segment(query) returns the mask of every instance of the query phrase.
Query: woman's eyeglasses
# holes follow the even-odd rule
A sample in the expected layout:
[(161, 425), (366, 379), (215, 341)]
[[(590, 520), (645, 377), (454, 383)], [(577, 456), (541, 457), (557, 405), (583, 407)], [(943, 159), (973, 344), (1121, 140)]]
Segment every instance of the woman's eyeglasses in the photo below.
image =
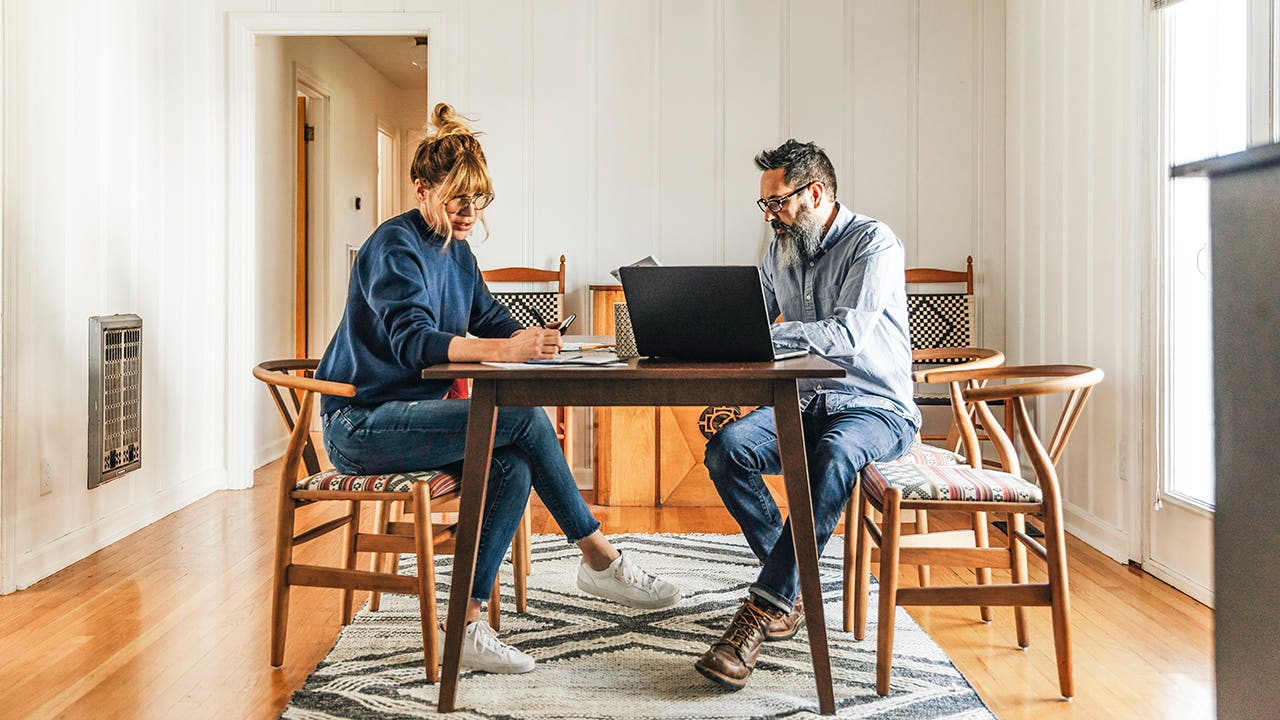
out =
[(492, 203), (495, 197), (494, 193), (484, 193), (473, 195), (460, 195), (452, 197), (444, 203), (448, 212), (453, 213), (461, 212), (464, 208), (469, 206), (477, 210), (482, 210)]

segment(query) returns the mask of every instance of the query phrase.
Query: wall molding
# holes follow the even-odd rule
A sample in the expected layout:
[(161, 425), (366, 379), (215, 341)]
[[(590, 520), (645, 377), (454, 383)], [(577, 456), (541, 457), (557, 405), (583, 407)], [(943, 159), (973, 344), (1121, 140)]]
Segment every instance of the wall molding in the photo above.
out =
[(1129, 534), (1118, 528), (1111, 525), (1087, 510), (1066, 501), (1064, 508), (1065, 530), (1118, 563), (1126, 563), (1130, 560), (1129, 551)]
[(140, 501), (103, 516), (83, 527), (23, 553), (17, 560), (15, 571), (15, 589), (21, 590), (149, 525), (178, 510), (226, 486), (227, 481), (224, 468), (209, 468)]
[(10, 419), (16, 417), (12, 374), (16, 365), (16, 344), (18, 316), (15, 312), (14, 275), (16, 268), (16, 251), (13, 240), (12, 215), (9, 211), (10, 197), (9, 166), (14, 157), (8, 122), (9, 97), (13, 90), (14, 57), (13, 20), (16, 7), (15, 0), (4, 0), (0, 5), (0, 369), (0, 493), (0, 595), (15, 591), (17, 495), (17, 476), (12, 458), (16, 435), (10, 429)]

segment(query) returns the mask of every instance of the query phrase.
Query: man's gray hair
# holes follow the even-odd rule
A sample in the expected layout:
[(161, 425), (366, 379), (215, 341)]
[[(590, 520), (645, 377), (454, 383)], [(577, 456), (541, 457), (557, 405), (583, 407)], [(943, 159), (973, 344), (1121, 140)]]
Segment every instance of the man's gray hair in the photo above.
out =
[(829, 199), (835, 200), (837, 196), (837, 183), (833, 165), (824, 150), (812, 142), (804, 143), (790, 139), (777, 148), (760, 152), (754, 159), (756, 167), (762, 171), (783, 168), (785, 181), (794, 189), (816, 182), (823, 185)]

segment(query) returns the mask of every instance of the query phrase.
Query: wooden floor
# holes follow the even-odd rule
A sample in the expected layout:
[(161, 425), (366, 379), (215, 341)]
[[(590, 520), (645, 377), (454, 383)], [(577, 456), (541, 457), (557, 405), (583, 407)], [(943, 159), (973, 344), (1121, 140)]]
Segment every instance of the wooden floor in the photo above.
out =
[[(274, 718), (333, 643), (339, 630), (337, 590), (294, 589), (285, 667), (276, 671), (268, 666), (269, 589), (277, 470), (274, 464), (259, 470), (253, 490), (219, 492), (158, 522), (26, 590), (0, 598), (0, 718)], [(981, 624), (975, 608), (917, 608), (912, 614), (950, 656), (1000, 718), (1212, 718), (1212, 611), (1141, 572), (1117, 564), (1073, 539), (1069, 543), (1077, 698), (1069, 704), (1058, 698), (1048, 609), (1031, 610), (1033, 646), (1025, 653), (1016, 649), (1011, 611), (997, 609), (992, 625)], [(594, 508), (606, 532), (738, 532), (735, 524), (722, 508)], [(336, 537), (303, 546), (302, 557), (337, 558)], [(540, 506), (534, 520), (535, 534), (559, 531)], [(935, 583), (958, 579), (947, 571), (935, 569)], [(934, 529), (945, 529), (945, 518), (937, 518)]]

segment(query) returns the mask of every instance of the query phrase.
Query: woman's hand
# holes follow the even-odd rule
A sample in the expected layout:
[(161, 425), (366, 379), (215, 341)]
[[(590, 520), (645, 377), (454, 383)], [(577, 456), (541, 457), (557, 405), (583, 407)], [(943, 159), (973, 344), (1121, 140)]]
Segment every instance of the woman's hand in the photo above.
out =
[(560, 350), (563, 343), (562, 337), (557, 329), (534, 327), (529, 327), (518, 331), (504, 342), (501, 360), (509, 362), (523, 362), (530, 359), (544, 359), (554, 357)]

